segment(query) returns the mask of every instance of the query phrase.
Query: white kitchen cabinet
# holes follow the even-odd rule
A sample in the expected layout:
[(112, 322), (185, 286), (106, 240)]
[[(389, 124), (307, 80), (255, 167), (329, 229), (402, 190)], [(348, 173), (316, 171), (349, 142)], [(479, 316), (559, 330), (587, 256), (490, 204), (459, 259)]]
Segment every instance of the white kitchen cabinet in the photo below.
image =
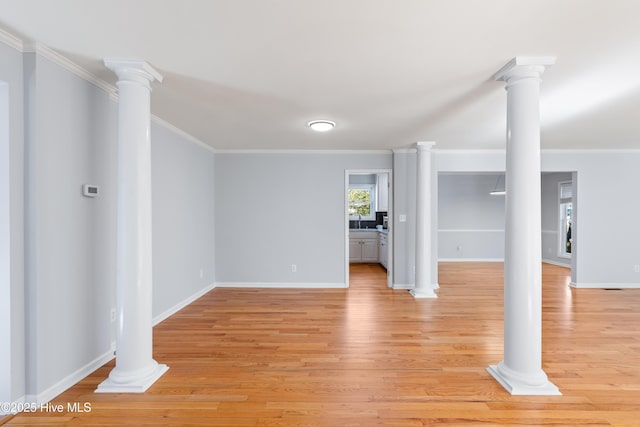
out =
[(379, 263), (385, 267), (385, 269), (388, 269), (388, 242), (386, 233), (380, 232), (379, 234), (378, 245)]
[(377, 239), (362, 239), (362, 262), (378, 262), (378, 244)]
[(358, 263), (359, 262), (379, 262), (378, 247), (378, 236), (376, 231), (351, 231), (349, 235), (349, 258), (350, 262)]
[(362, 262), (362, 246), (359, 239), (355, 239), (350, 237), (349, 242), (349, 262)]
[(389, 177), (388, 173), (377, 174), (376, 180), (377, 188), (377, 211), (388, 211), (389, 185)]

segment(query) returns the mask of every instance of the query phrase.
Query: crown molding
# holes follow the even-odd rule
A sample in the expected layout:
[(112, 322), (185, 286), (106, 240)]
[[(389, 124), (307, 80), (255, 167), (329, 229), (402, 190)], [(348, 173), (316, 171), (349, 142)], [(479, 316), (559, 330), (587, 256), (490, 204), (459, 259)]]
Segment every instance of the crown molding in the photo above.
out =
[(23, 45), (23, 41), (19, 38), (8, 32), (0, 28), (0, 42), (1, 42), (11, 47), (20, 52), (23, 52), (24, 47)]
[(75, 75), (92, 84), (105, 92), (111, 96), (113, 94), (117, 92), (116, 87), (97, 77), (59, 53), (50, 48), (49, 47), (39, 43), (29, 43), (24, 45), (23, 52), (26, 53), (34, 53), (43, 57), (60, 66)]
[[(61, 54), (46, 46), (40, 43), (23, 43), (20, 39), (5, 31), (0, 28), (0, 42), (7, 44), (22, 53), (33, 53), (41, 56), (86, 81), (92, 84), (103, 91), (115, 102), (119, 102), (119, 97), (117, 87), (108, 83), (89, 72)], [(151, 115), (151, 119), (162, 126), (181, 136), (187, 140), (203, 148), (215, 153), (215, 149), (186, 132), (180, 129), (163, 119), (155, 115)]]
[(445, 154), (456, 154), (454, 155), (461, 154), (467, 155), (476, 154), (505, 154), (507, 150), (503, 149), (450, 149), (434, 148), (433, 151), (434, 153)]
[(416, 148), (397, 148), (399, 149), (394, 149), (392, 150), (393, 154), (414, 154), (418, 151), (417, 150)]
[(324, 150), (318, 149), (216, 149), (216, 153), (223, 154), (306, 154), (337, 155), (335, 154), (344, 155), (361, 155), (365, 154), (378, 155), (387, 155), (391, 154), (391, 150), (364, 150), (332, 150), (328, 149)]
[(213, 147), (203, 142), (195, 137), (163, 119), (153, 114), (152, 113), (151, 119), (160, 125), (184, 138), (185, 139), (213, 153), (219, 152)]
[(633, 148), (625, 149), (586, 149), (583, 148), (579, 149), (545, 149), (541, 150), (541, 154), (640, 154), (640, 149), (631, 149)]

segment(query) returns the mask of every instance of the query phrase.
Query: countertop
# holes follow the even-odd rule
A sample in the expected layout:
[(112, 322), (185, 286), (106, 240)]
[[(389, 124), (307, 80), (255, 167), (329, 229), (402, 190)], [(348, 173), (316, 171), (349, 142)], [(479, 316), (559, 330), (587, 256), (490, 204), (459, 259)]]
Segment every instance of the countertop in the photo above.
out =
[(378, 232), (384, 234), (388, 234), (388, 229), (385, 229), (379, 230), (376, 228), (359, 228), (361, 229), (354, 228), (356, 229), (353, 228), (349, 229), (349, 232)]

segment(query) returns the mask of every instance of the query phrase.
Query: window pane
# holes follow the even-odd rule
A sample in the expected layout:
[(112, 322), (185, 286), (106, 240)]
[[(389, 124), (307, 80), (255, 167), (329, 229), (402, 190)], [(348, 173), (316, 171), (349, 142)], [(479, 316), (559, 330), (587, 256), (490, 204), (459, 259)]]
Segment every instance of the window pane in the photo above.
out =
[(369, 190), (361, 189), (349, 189), (349, 216), (355, 216), (360, 215), (364, 217), (371, 216), (371, 194)]
[(572, 203), (563, 203), (564, 209), (565, 233), (565, 252), (568, 254), (572, 253)]
[(572, 184), (570, 183), (561, 183), (560, 186), (560, 199), (571, 199), (572, 197)]

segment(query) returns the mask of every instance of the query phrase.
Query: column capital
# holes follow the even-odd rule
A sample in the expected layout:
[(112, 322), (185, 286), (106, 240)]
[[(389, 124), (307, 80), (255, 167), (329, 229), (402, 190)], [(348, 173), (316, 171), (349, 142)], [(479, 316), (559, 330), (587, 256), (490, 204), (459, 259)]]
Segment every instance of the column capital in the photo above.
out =
[(420, 141), (416, 142), (416, 148), (418, 151), (431, 150), (436, 144), (436, 142), (432, 141)]
[(520, 56), (515, 57), (494, 74), (493, 78), (497, 81), (505, 81), (508, 85), (514, 77), (517, 81), (523, 78), (531, 78), (540, 79), (545, 70), (556, 62), (556, 56), (550, 56), (538, 57), (536, 56)]
[(133, 59), (105, 59), (104, 64), (107, 68), (113, 71), (118, 77), (120, 81), (130, 81), (135, 82), (149, 86), (154, 80), (161, 83), (163, 79), (162, 75), (149, 64), (146, 61)]

